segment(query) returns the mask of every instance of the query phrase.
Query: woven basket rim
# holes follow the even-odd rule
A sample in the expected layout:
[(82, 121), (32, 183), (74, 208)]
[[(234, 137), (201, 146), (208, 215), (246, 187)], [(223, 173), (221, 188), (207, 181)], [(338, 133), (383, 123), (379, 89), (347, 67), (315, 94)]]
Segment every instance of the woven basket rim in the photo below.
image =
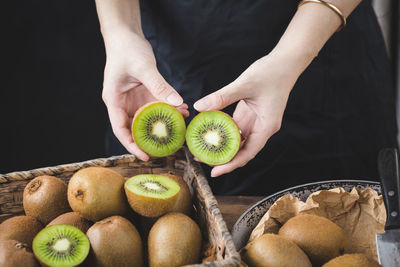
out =
[(136, 161), (137, 158), (131, 154), (125, 154), (123, 155), (113, 156), (106, 158), (98, 158), (79, 162), (63, 164), (47, 167), (43, 167), (29, 170), (25, 171), (16, 171), (4, 174), (0, 174), (0, 184), (7, 183), (14, 181), (23, 180), (28, 180), (41, 175), (54, 175), (70, 171), (75, 171), (79, 169), (92, 166), (97, 166), (106, 167), (112, 166), (118, 163), (128, 163)]

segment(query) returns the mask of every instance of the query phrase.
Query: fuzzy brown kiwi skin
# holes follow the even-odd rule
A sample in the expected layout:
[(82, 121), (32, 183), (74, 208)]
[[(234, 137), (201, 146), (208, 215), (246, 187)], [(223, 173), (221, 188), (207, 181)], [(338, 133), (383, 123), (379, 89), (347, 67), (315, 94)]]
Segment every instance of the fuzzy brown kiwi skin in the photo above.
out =
[(34, 255), (28, 245), (20, 242), (16, 240), (5, 240), (0, 242), (0, 266), (9, 267), (39, 267), (40, 265), (36, 260)]
[(173, 267), (199, 263), (201, 250), (202, 240), (201, 232), (199, 226), (189, 217), (181, 213), (169, 213), (159, 218), (150, 231), (148, 241), (149, 267)]
[(68, 200), (73, 211), (78, 212), (85, 218), (91, 221), (97, 221), (110, 216), (117, 215), (125, 216), (129, 209), (123, 187), (126, 179), (118, 173), (108, 168), (98, 167), (90, 167), (88, 168), (82, 169), (73, 175), (70, 180), (68, 187)]
[(180, 212), (190, 216), (192, 212), (193, 206), (192, 198), (189, 187), (185, 181), (182, 177), (178, 176), (171, 172), (167, 173), (163, 173), (159, 175), (161, 175), (166, 176), (172, 179), (176, 182), (177, 182), (181, 189), (179, 193), (178, 198), (174, 207), (171, 212)]
[(335, 223), (324, 217), (310, 214), (301, 214), (289, 219), (279, 230), (278, 234), (294, 242), (308, 255), (313, 265), (320, 266), (332, 259), (339, 256), (343, 253), (346, 242), (346, 236), (342, 228), (335, 224)]
[(53, 176), (39, 176), (30, 181), (24, 189), (23, 198), (23, 205), (26, 215), (35, 217), (45, 225), (58, 216), (64, 213), (71, 211), (67, 198), (67, 184), (60, 179)]
[(32, 242), (37, 233), (41, 231), (43, 227), (41, 223), (35, 218), (31, 216), (18, 216), (7, 219), (0, 225), (0, 240), (16, 240), (22, 243), (26, 244), (30, 247), (32, 247)]
[(356, 254), (345, 254), (341, 256), (335, 258), (324, 264), (322, 267), (333, 267), (352, 266), (373, 267), (380, 267), (379, 263), (374, 260), (369, 258), (364, 254), (354, 253)]
[(143, 246), (141, 237), (135, 226), (126, 219), (120, 216), (112, 216), (95, 223), (87, 232), (87, 236), (90, 242), (91, 248), (87, 261), (90, 266), (119, 266), (123, 267), (128, 266), (132, 266), (143, 267)]
[(94, 224), (90, 221), (81, 216), (78, 212), (69, 212), (59, 216), (49, 223), (47, 226), (64, 224), (73, 226), (77, 228), (83, 232), (84, 233), (86, 233), (89, 228)]

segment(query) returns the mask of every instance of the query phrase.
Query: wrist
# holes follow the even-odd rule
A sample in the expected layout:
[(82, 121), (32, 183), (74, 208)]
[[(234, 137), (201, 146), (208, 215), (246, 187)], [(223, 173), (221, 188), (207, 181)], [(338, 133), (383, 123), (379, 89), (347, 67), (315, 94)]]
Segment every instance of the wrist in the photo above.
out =
[(120, 51), (126, 47), (126, 45), (130, 45), (134, 44), (138, 41), (141, 40), (139, 41), (145, 40), (145, 38), (142, 32), (137, 32), (130, 30), (132, 29), (122, 27), (118, 27), (114, 30), (116, 31), (111, 31), (106, 34), (103, 34), (104, 41), (107, 54), (114, 51)]
[(314, 51), (312, 48), (293, 45), (287, 45), (280, 42), (271, 52), (271, 54), (276, 56), (280, 58), (280, 62), (286, 65), (292, 72), (298, 76), (307, 68), (314, 58), (318, 55), (318, 51)]

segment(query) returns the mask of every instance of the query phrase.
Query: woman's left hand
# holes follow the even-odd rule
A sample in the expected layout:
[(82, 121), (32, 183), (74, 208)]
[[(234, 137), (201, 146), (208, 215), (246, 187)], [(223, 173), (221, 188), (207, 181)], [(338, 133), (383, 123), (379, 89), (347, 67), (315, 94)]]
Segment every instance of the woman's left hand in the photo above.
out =
[(299, 69), (292, 57), (278, 52), (271, 52), (270, 54), (256, 61), (247, 69), (234, 81), (221, 89), (199, 100), (194, 104), (194, 108), (199, 112), (209, 110), (220, 110), (231, 104), (239, 101), (233, 115), (233, 119), (241, 130), (246, 139), (244, 144), (235, 157), (229, 162), (222, 165), (216, 166), (212, 169), (211, 176), (216, 177), (230, 172), (245, 165), (258, 154), (259, 151), (263, 148), (270, 137), (280, 129), (283, 115), (285, 109), (289, 94), (300, 74)]

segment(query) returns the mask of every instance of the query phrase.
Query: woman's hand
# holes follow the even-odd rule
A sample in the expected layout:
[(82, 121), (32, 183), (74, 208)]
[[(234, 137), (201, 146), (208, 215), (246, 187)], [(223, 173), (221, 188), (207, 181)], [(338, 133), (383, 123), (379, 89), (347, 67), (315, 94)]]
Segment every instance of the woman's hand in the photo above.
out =
[(154, 101), (162, 101), (177, 107), (183, 116), (187, 117), (189, 114), (187, 105), (183, 103), (183, 99), (163, 78), (157, 70), (155, 58), (150, 44), (144, 37), (133, 33), (127, 33), (125, 32), (120, 34), (116, 33), (112, 38), (108, 38), (106, 44), (107, 59), (104, 76), (103, 92), (102, 95), (107, 108), (113, 131), (116, 136), (125, 148), (130, 152), (142, 160), (148, 160), (149, 156), (144, 152), (134, 143), (131, 132), (131, 126), (133, 117), (137, 109), (147, 103)]
[(232, 161), (222, 165), (216, 166), (212, 169), (211, 176), (214, 177), (225, 174), (245, 165), (256, 156), (259, 151), (264, 147), (268, 139), (276, 132), (280, 129), (283, 114), (285, 109), (289, 94), (295, 82), (300, 74), (293, 59), (288, 55), (278, 52), (271, 52), (270, 54), (256, 61), (234, 81), (223, 88), (201, 99), (194, 104), (195, 109), (199, 111), (214, 110), (220, 110), (233, 103), (239, 101), (233, 115), (233, 119), (238, 125), (246, 139), (244, 144)]

